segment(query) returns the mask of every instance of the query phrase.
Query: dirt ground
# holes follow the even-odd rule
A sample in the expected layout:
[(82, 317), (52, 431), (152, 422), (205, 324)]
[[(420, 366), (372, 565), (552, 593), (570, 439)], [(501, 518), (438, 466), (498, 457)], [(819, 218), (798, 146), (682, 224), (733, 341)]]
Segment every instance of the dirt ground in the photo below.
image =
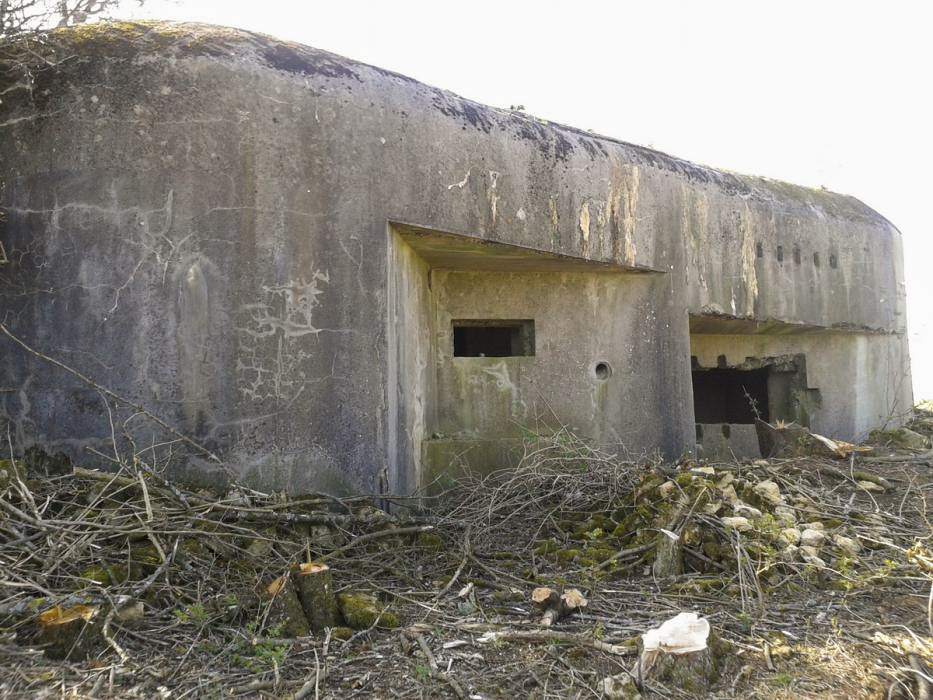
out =
[[(804, 457), (714, 464), (615, 460), (565, 435), (530, 450), (519, 470), (481, 480), (465, 477), (442, 497), (419, 499), (309, 497), (297, 499), (239, 489), (221, 495), (170, 485), (140, 455), (113, 458), (108, 472), (84, 470), (38, 452), (0, 465), (0, 697), (140, 698), (602, 698), (604, 678), (632, 671), (643, 632), (686, 610), (707, 618), (715, 636), (715, 677), (697, 686), (646, 678), (642, 697), (789, 698), (928, 698), (933, 648), (930, 606), (933, 575), (927, 502), (932, 487), (930, 455), (922, 449), (892, 449), (880, 433), (873, 452), (846, 459)], [(347, 624), (293, 637), (263, 591), (298, 562), (323, 561), (329, 566)], [(528, 598), (535, 586), (580, 590), (587, 606), (549, 627), (543, 627)], [(56, 648), (41, 617), (76, 609), (98, 615), (80, 637)], [(658, 576), (657, 547), (669, 531), (683, 547), (680, 573)], [(351, 621), (349, 604), (368, 600), (376, 613)], [(913, 425), (920, 433), (933, 433), (931, 415), (920, 412)]]

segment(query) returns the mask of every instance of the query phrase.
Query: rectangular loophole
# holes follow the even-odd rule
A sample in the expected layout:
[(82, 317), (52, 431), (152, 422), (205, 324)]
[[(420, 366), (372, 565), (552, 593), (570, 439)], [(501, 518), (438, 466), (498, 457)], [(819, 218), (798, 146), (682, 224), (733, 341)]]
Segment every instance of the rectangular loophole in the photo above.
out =
[(452, 321), (454, 348), (453, 357), (492, 357), (535, 356), (535, 344), (534, 320), (465, 319)]

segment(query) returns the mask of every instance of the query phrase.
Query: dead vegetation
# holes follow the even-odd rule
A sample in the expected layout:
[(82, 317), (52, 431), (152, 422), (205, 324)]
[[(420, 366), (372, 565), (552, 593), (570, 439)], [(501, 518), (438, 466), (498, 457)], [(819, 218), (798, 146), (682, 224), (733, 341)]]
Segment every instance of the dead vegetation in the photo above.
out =
[[(465, 478), (442, 496), (422, 500), (280, 496), (236, 488), (222, 496), (166, 483), (154, 465), (114, 455), (104, 471), (82, 469), (36, 450), (0, 463), (0, 618), (1, 694), (12, 697), (550, 697), (812, 697), (928, 697), (933, 629), (933, 566), (926, 503), (931, 486), (923, 448), (876, 449), (873, 455), (851, 452), (846, 460), (802, 456), (728, 464), (621, 462), (564, 433), (534, 442), (519, 469), (484, 479)], [(642, 634), (685, 611), (709, 622), (712, 641), (701, 666), (663, 663), (642, 679), (637, 673)], [(921, 415), (914, 426), (920, 434), (933, 432), (929, 416)], [(376, 506), (393, 502), (393, 516)]]

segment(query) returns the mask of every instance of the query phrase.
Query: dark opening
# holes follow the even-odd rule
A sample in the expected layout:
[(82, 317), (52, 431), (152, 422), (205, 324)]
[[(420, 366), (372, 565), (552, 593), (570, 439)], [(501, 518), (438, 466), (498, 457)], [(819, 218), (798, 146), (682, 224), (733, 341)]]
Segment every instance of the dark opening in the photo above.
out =
[(801, 262), (801, 251), (798, 245), (793, 246), (793, 257), (794, 263), (799, 265)]
[(761, 258), (762, 258), (764, 254), (762, 242), (757, 242), (756, 245), (756, 257)]
[(692, 373), (694, 401), (695, 421), (702, 424), (719, 423), (746, 424), (754, 423), (755, 414), (752, 408), (752, 401), (762, 420), (769, 421), (768, 375), (770, 370), (766, 368), (749, 370), (723, 369), (694, 369)]
[(531, 356), (535, 355), (534, 320), (469, 320), (453, 320), (454, 357), (494, 357)]
[(818, 252), (814, 252), (813, 255), (813, 260), (814, 266), (819, 267), (820, 265), (820, 257)]
[(829, 263), (830, 267), (834, 269), (837, 268), (837, 258), (835, 254), (830, 254), (829, 259)]
[(783, 246), (779, 245), (778, 247), (777, 245), (777, 261), (782, 262), (784, 257), (784, 253)]

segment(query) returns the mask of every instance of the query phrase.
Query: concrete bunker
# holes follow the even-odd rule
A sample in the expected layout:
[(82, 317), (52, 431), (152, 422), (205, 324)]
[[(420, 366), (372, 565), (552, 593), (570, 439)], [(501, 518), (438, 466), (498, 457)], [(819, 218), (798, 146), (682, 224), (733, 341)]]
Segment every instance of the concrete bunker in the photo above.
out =
[(149, 446), (145, 457), (182, 476), (239, 480), (263, 490), (411, 493), (459, 464), (482, 472), (512, 464), (528, 435), (567, 428), (604, 447), (675, 458), (700, 444), (712, 453), (711, 434), (737, 455), (746, 455), (747, 401), (734, 401), (738, 384), (751, 390), (771, 420), (793, 418), (828, 436), (852, 440), (883, 422), (895, 423), (911, 406), (900, 232), (884, 217), (852, 197), (708, 168), (647, 148), (472, 101), (373, 66), (255, 33), (201, 25), (103, 23), (48, 33), (16, 62), (0, 64), (0, 245), (8, 262), (0, 267), (0, 320), (11, 335), (132, 403), (107, 402), (97, 390), (0, 334), (0, 428), (19, 452), (36, 443), (90, 462), (88, 448), (111, 453), (114, 425), (127, 426), (123, 451)]

